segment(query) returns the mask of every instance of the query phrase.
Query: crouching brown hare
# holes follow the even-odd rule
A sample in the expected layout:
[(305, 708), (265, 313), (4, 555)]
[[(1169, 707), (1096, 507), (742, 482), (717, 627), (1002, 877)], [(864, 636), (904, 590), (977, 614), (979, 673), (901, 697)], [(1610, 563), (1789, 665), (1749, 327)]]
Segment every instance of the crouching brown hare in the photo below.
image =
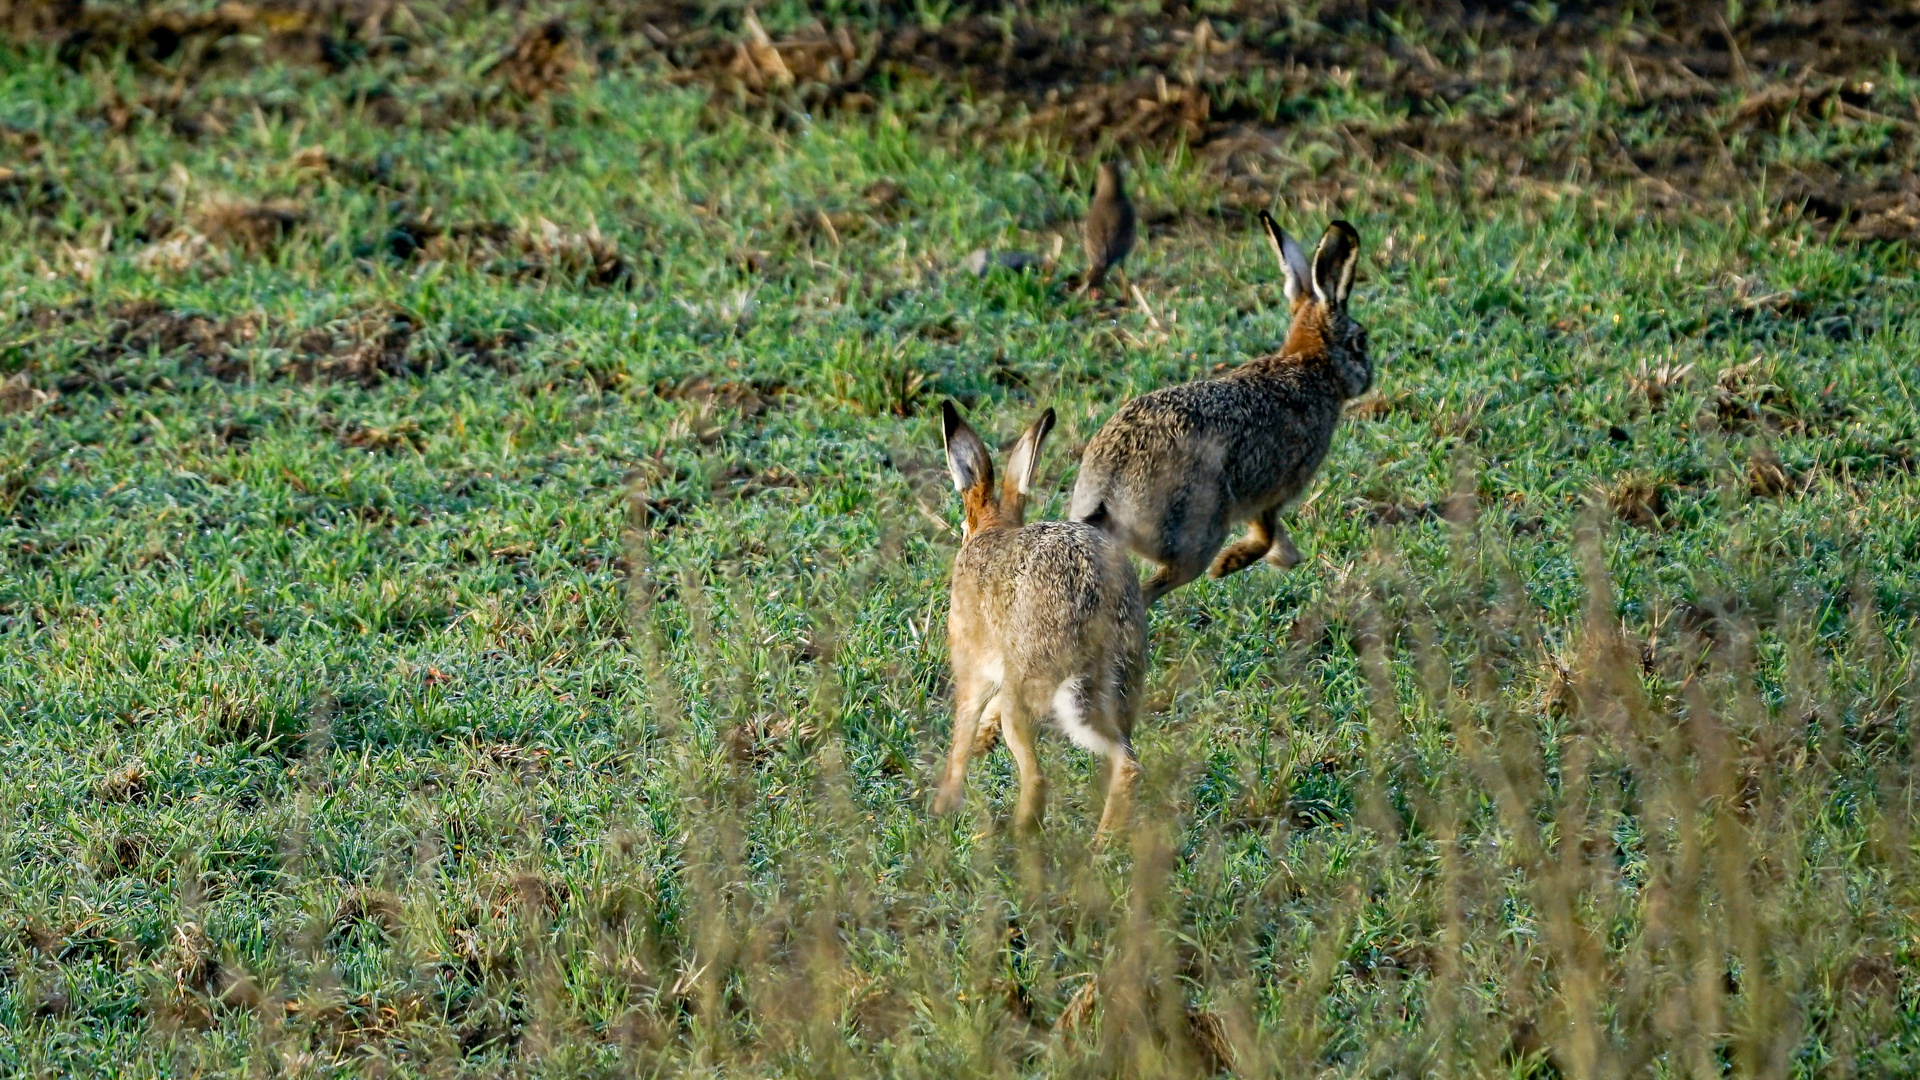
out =
[[(1305, 488), (1327, 455), (1344, 402), (1365, 392), (1373, 382), (1366, 332), (1346, 311), (1359, 259), (1359, 235), (1347, 221), (1333, 221), (1326, 231), (1310, 265), (1300, 247), (1264, 211), (1260, 218), (1283, 271), (1292, 324), (1280, 351), (1248, 361), (1221, 376), (1165, 388), (1127, 402), (1100, 430), (1086, 449), (1071, 501), (1069, 518), (1096, 526), (1159, 569), (1145, 586), (1147, 604), (1208, 570), (1215, 578), (1233, 573), (1263, 559), (1287, 569), (1302, 558), (1278, 520), (1281, 512)], [(1250, 525), (1247, 537), (1221, 551), (1230, 529), (1241, 521)]]
[(1023, 433), (1007, 461), (1007, 476), (997, 498), (989, 450), (949, 401), (942, 404), (947, 462), (965, 508), (962, 538), (952, 571), (949, 630), (956, 702), (952, 745), (935, 801), (936, 812), (952, 812), (963, 800), (966, 770), (982, 715), (997, 714), (1018, 772), (1019, 795), (1014, 824), (1023, 830), (1039, 826), (1046, 792), (1034, 742), (1039, 721), (1049, 717), (1074, 742), (1108, 761), (1107, 793), (1098, 829), (1102, 837), (1125, 817), (1140, 770), (1130, 742), (1145, 660), (1145, 608), (1136, 573), (1120, 547), (1092, 525), (1060, 521), (1024, 523), (1025, 505), (1054, 413), (1050, 408)]

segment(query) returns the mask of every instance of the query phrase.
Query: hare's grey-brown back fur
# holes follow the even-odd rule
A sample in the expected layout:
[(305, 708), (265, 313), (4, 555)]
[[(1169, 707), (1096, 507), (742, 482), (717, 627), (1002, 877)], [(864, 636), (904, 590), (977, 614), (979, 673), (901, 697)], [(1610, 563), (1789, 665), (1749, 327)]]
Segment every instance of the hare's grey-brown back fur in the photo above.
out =
[(1124, 812), (1138, 768), (1130, 743), (1144, 663), (1145, 608), (1138, 581), (1122, 550), (1098, 529), (1086, 524), (1056, 521), (1023, 524), (1024, 506), (1039, 455), (1055, 414), (1049, 409), (1023, 436), (1010, 457), (1005, 489), (995, 499), (992, 464), (984, 445), (948, 402), (943, 405), (948, 461), (967, 514), (961, 547), (953, 566), (949, 632), (955, 680), (955, 717), (952, 746), (935, 808), (947, 812), (958, 806), (981, 717), (996, 715), (1021, 777), (1017, 825), (1036, 825), (1043, 811), (1044, 789), (1034, 740), (1038, 721), (1050, 716), (1075, 742), (1108, 760), (1111, 774), (1099, 831), (1105, 833)]
[[(1261, 219), (1285, 274), (1293, 322), (1280, 351), (1254, 359), (1220, 376), (1166, 388), (1128, 402), (1102, 427), (1085, 451), (1068, 516), (1095, 525), (1159, 568), (1146, 587), (1147, 604), (1210, 569), (1214, 577), (1235, 572), (1263, 558), (1285, 567), (1301, 558), (1278, 520), (1279, 512), (1306, 487), (1327, 454), (1344, 402), (1370, 388), (1372, 373), (1365, 332), (1346, 312), (1359, 254), (1359, 236), (1344, 220), (1331, 223), (1312, 260), (1263, 213)], [(1247, 538), (1222, 551), (1229, 529), (1243, 521), (1251, 526)]]
[(1110, 160), (1100, 164), (1093, 193), (1083, 225), (1083, 243), (1088, 265), (1083, 288), (1089, 290), (1101, 288), (1109, 271), (1116, 268), (1126, 259), (1134, 244), (1136, 229), (1136, 214), (1125, 190), (1122, 170), (1118, 161)]

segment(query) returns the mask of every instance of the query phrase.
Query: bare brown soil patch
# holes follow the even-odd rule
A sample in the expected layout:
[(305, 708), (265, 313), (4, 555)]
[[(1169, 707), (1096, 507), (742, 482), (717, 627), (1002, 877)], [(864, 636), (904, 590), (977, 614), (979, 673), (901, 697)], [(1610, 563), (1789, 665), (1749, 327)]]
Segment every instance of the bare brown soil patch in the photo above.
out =
[[(1235, 202), (1263, 205), (1278, 194), (1339, 204), (1394, 199), (1399, 193), (1355, 178), (1385, 160), (1422, 162), (1470, 194), (1569, 198), (1596, 186), (1634, 187), (1653, 205), (1696, 213), (1720, 208), (1719, 197), (1766, 179), (1775, 204), (1826, 223), (1851, 240), (1920, 240), (1920, 189), (1912, 177), (1920, 106), (1890, 95), (1875, 79), (1890, 57), (1910, 66), (1920, 59), (1920, 10), (1859, 0), (1824, 0), (1726, 26), (1723, 5), (1660, 2), (1626, 20), (1619, 4), (1573, 5), (1541, 24), (1516, 5), (1408, 4), (1396, 24), (1357, 5), (1328, 5), (1307, 25), (1285, 4), (1239, 3), (1202, 15), (1183, 5), (1118, 14), (1094, 10), (1075, 20), (966, 9), (934, 29), (906, 17), (876, 28), (817, 24), (772, 35), (753, 20), (734, 26), (697, 22), (669, 4), (634, 18), (677, 82), (712, 87), (714, 106), (762, 111), (777, 122), (820, 112), (869, 109), (888, 87), (904, 81), (950, 84), (969, 95), (968, 117), (1007, 133), (1040, 131), (1087, 152), (1104, 145), (1188, 144), (1225, 178)], [(1765, 173), (1761, 153), (1772, 138), (1862, 125), (1886, 134), (1877, 149)], [(1346, 96), (1377, 102), (1379, 118), (1338, 124), (1330, 133), (1332, 164), (1302, 167), (1288, 142), (1327, 103)], [(1625, 123), (1571, 124), (1564, 103), (1598, 88)]]
[[(113, 375), (114, 361), (129, 355), (184, 353), (208, 373), (220, 378), (236, 378), (246, 373), (246, 363), (236, 355), (236, 349), (257, 339), (261, 328), (251, 315), (219, 320), (200, 313), (170, 310), (150, 301), (132, 301), (108, 307), (100, 334), (85, 348), (83, 369), (63, 377), (58, 385), (63, 392), (97, 389), (122, 390), (127, 388)], [(34, 321), (48, 327), (87, 319), (94, 314), (89, 303), (64, 310), (37, 315)]]
[[(261, 314), (248, 314), (222, 318), (142, 300), (99, 306), (90, 301), (34, 311), (0, 335), (0, 345), (28, 358), (27, 368), (10, 377), (0, 395), (5, 407), (23, 411), (58, 400), (58, 394), (89, 392), (123, 393), (148, 389), (157, 377), (140, 362), (152, 357), (176, 357), (190, 370), (227, 381), (258, 377), (354, 382), (369, 387), (389, 379), (420, 376), (438, 364), (465, 362), (512, 374), (529, 335), (520, 330), (454, 332), (444, 347), (420, 339), (421, 324), (415, 314), (385, 303), (348, 311), (325, 323), (304, 329), (270, 325)], [(387, 448), (407, 434), (369, 432), (342, 435), (346, 444)], [(74, 352), (58, 349), (61, 343), (75, 343)]]
[(317, 3), (225, 3), (204, 7), (197, 5), (99, 3), (82, 0), (0, 0), (0, 27), (16, 39), (36, 38), (53, 42), (62, 61), (77, 66), (89, 57), (122, 57), (146, 67), (193, 71), (227, 62), (250, 65), (264, 61), (319, 63), (336, 69), (360, 60), (389, 40), (383, 24), (390, 5), (371, 0), (323, 0)]
[[(936, 20), (920, 5), (882, 4), (846, 21), (767, 26), (749, 10), (656, 1), (522, 22), (483, 64), (457, 72), (428, 57), (432, 25), (467, 12), (465, 0), (404, 9), (368, 0), (206, 6), (0, 0), (0, 27), (52, 43), (71, 64), (92, 56), (125, 58), (155, 77), (152, 94), (100, 106), (115, 129), (148, 115), (187, 137), (221, 129), (220, 109), (196, 104), (191, 88), (200, 72), (266, 62), (311, 63), (332, 69), (390, 60), (394, 77), (356, 99), (376, 123), (438, 123), (562, 108), (567, 86), (592, 67), (653, 66), (673, 82), (709, 88), (714, 109), (748, 111), (787, 126), (838, 111), (865, 111), (908, 84), (952, 104), (924, 121), (959, 136), (1043, 136), (1088, 154), (1104, 146), (1188, 146), (1222, 178), (1230, 208), (1288, 201), (1339, 207), (1391, 203), (1408, 195), (1380, 166), (1420, 164), (1464, 196), (1575, 200), (1604, 189), (1635, 189), (1648, 204), (1678, 213), (1717, 213), (1762, 182), (1775, 209), (1808, 217), (1855, 241), (1920, 241), (1920, 104), (1885, 87), (1885, 64), (1920, 65), (1920, 11), (1911, 4), (1816, 0), (1728, 19), (1726, 5), (1660, 0), (1650, 4), (1564, 3), (1557, 8), (1444, 0), (1395, 7), (1332, 2), (1303, 15), (1299, 5), (1250, 0), (1207, 6), (1090, 6), (1074, 13), (958, 3)], [(535, 266), (574, 262), (599, 279), (617, 279), (632, 268), (590, 244)], [(40, 176), (0, 176), (0, 200), (26, 206), (58, 202)], [(1834, 134), (1821, 151), (1782, 162), (1770, 155), (1783, 139)], [(795, 222), (832, 239), (842, 230), (829, 209)], [(406, 254), (445, 236), (424, 228)]]
[(369, 64), (381, 65), (391, 77), (357, 91), (349, 102), (361, 116), (378, 124), (439, 126), (481, 120), (508, 123), (549, 121), (555, 113), (543, 104), (590, 67), (575, 32), (563, 18), (527, 23), (517, 33), (503, 34), (495, 53), (477, 65), (467, 58), (448, 65), (440, 49), (447, 25), (485, 16), (491, 8), (466, 0), (433, 0), (404, 6), (380, 0), (268, 0), (254, 4), (232, 0), (214, 5), (96, 0), (0, 0), (0, 31), (12, 40), (44, 43), (63, 62), (79, 71), (96, 62), (125, 62), (143, 77), (139, 89), (127, 94), (110, 80), (99, 80), (93, 117), (118, 134), (138, 125), (161, 125), (181, 139), (222, 135), (257, 111), (299, 110), (283, 102), (200, 92), (205, 77), (271, 64), (317, 67), (331, 73)]
[(518, 226), (500, 222), (464, 222), (441, 225), (428, 214), (403, 220), (387, 233), (382, 246), (394, 258), (453, 262), (514, 279), (532, 281), (563, 280), (604, 287), (628, 284), (636, 278), (636, 261), (592, 223), (583, 229), (566, 229), (542, 217)]

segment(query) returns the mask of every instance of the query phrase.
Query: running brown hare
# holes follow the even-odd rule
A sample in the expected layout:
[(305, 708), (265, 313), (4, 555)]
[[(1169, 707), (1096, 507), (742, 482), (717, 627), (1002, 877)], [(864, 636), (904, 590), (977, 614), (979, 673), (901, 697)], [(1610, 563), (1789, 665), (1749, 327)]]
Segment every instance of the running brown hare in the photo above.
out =
[[(1147, 604), (1207, 571), (1218, 578), (1263, 559), (1287, 569), (1302, 558), (1278, 520), (1282, 509), (1302, 492), (1326, 457), (1344, 402), (1367, 391), (1373, 381), (1366, 331), (1349, 317), (1347, 306), (1359, 258), (1359, 235), (1347, 221), (1331, 222), (1310, 264), (1300, 247), (1264, 211), (1260, 218), (1283, 271), (1293, 321), (1280, 351), (1249, 361), (1220, 376), (1162, 389), (1127, 402), (1099, 431), (1086, 449), (1070, 505), (1070, 519), (1097, 527), (1159, 568), (1146, 585)], [(1222, 550), (1231, 527), (1248, 522), (1248, 536)]]
[(956, 695), (951, 749), (935, 802), (935, 812), (952, 812), (962, 801), (967, 767), (982, 714), (997, 713), (1020, 778), (1015, 826), (1028, 830), (1041, 822), (1045, 790), (1034, 741), (1039, 720), (1049, 717), (1078, 745), (1108, 760), (1109, 780), (1098, 832), (1103, 836), (1125, 816), (1139, 768), (1130, 742), (1144, 667), (1145, 609), (1137, 577), (1121, 548), (1095, 527), (1060, 520), (1023, 524), (1025, 503), (1054, 414), (1050, 408), (1027, 429), (1011, 453), (1004, 487), (996, 500), (989, 450), (948, 401), (943, 407), (946, 453), (953, 480), (961, 494), (966, 519), (952, 574), (949, 632)]

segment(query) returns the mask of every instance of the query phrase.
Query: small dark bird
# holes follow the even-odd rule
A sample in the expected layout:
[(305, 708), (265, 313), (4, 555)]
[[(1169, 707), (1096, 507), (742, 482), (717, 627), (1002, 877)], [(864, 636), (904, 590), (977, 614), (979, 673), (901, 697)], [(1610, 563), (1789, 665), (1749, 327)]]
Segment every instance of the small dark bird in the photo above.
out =
[(1102, 287), (1108, 270), (1119, 267), (1129, 253), (1135, 240), (1135, 211), (1124, 190), (1121, 167), (1118, 161), (1109, 160), (1101, 164), (1083, 229), (1084, 246), (1088, 262), (1088, 268), (1083, 288), (1088, 291)]

